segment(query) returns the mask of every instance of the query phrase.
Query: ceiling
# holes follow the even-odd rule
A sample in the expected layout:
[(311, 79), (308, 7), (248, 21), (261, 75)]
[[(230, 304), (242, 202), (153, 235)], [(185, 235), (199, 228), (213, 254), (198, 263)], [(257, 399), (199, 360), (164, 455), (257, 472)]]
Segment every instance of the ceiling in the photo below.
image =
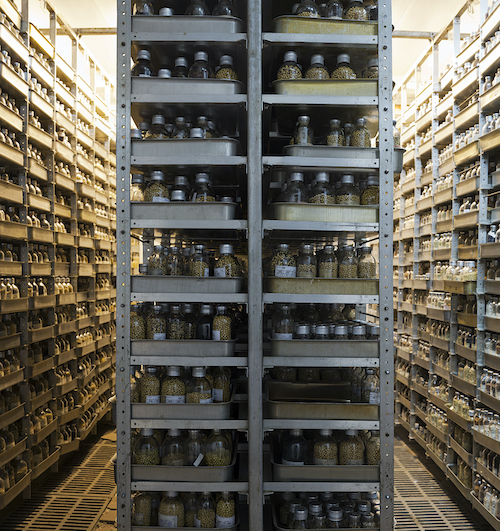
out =
[[(392, 0), (393, 18), (394, 29), (400, 31), (416, 31), (437, 33), (449, 22), (450, 18), (461, 6), (464, 0)], [(116, 27), (116, 18), (117, 0), (50, 0), (51, 4), (73, 28), (85, 28)], [(424, 52), (428, 44), (426, 39), (399, 39), (394, 39), (393, 54), (393, 75), (397, 84)], [(116, 75), (116, 38), (112, 36), (83, 36), (83, 42), (113, 80)], [(48, 27), (48, 14), (43, 8), (44, 0), (29, 0), (32, 20), (39, 28)], [(462, 18), (462, 33), (468, 33), (477, 29), (478, 23), (479, 0), (471, 0), (470, 13), (466, 13)], [(443, 44), (441, 58), (442, 67), (447, 63), (446, 53), (447, 43)], [(18, 6), (22, 0), (15, 0)], [(447, 53), (451, 53), (450, 46)]]

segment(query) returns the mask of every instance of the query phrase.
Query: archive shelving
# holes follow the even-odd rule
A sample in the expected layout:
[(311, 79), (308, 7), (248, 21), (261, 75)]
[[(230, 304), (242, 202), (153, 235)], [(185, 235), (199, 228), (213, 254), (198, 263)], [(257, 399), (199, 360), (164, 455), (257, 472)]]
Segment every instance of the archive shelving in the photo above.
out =
[[(394, 424), (392, 335), (393, 331), (393, 307), (391, 270), (393, 165), (391, 2), (379, 6), (378, 26), (371, 21), (369, 35), (273, 31), (273, 19), (288, 13), (288, 5), (250, 0), (234, 6), (243, 25), (228, 19), (228, 29), (209, 30), (206, 17), (157, 16), (162, 2), (153, 2), (155, 16), (133, 16), (131, 3), (118, 1), (118, 131), (117, 150), (118, 184), (118, 240), (117, 295), (117, 337), (118, 529), (136, 529), (132, 524), (131, 494), (138, 491), (231, 492), (240, 494), (240, 528), (255, 531), (272, 529), (270, 495), (287, 491), (379, 492), (381, 505), (380, 530), (393, 529), (393, 434)], [(274, 417), (269, 413), (263, 390), (264, 374), (281, 365), (300, 367), (379, 367), (382, 399), (375, 415), (345, 420)], [(380, 336), (375, 355), (362, 351), (343, 357), (335, 350), (327, 357), (275, 357), (266, 336), (266, 319), (272, 304), (286, 303), (356, 304), (357, 316), (364, 315), (367, 304), (379, 306)], [(297, 427), (307, 429), (331, 428), (380, 430), (382, 458), (374, 473), (352, 481), (344, 475), (340, 480), (292, 481), (272, 479), (269, 443), (273, 431)], [(303, 239), (318, 244), (337, 240), (344, 235), (352, 240), (367, 237), (377, 240), (379, 279), (371, 282), (369, 291), (354, 291), (354, 282), (345, 281), (340, 291), (293, 294), (276, 291), (263, 275), (263, 264), (273, 246), (285, 240), (294, 246)], [(238, 478), (216, 483), (201, 476), (194, 482), (190, 473), (170, 480), (153, 467), (148, 477), (131, 463), (133, 430), (156, 429), (224, 428), (246, 433), (248, 445), (240, 432), (238, 451), (240, 463)], [(210, 353), (214, 343), (206, 342), (206, 356), (201, 361), (193, 344), (182, 348), (182, 358), (175, 349), (179, 343), (130, 340), (131, 303), (179, 303), (235, 304), (245, 306), (248, 328), (239, 337), (233, 357)], [(268, 214), (268, 206), (277, 200), (284, 176), (293, 170), (365, 174), (376, 172), (380, 177), (380, 199), (375, 219), (360, 223), (352, 214), (347, 221), (287, 221)], [(221, 420), (207, 420), (199, 409), (179, 418), (170, 404), (143, 404), (131, 401), (132, 380), (137, 366), (153, 365), (163, 367), (179, 364), (187, 367), (228, 365), (237, 376), (237, 412)], [(373, 95), (355, 96), (285, 95), (272, 93), (271, 84), (285, 51), (294, 49), (305, 62), (314, 53), (324, 53), (330, 60), (346, 49), (355, 55), (359, 71), (366, 54), (378, 55), (381, 74)], [(143, 239), (141, 261), (146, 264), (155, 244), (206, 243), (211, 251), (221, 243), (233, 243), (238, 256), (245, 262), (249, 274), (241, 292), (234, 292), (219, 279), (176, 278), (138, 276), (130, 261), (131, 229)], [(130, 201), (130, 174), (165, 169), (170, 183), (174, 174), (191, 176), (207, 167), (220, 196), (228, 189), (242, 206), (239, 219), (201, 218), (187, 205), (171, 203), (139, 203)], [(289, 141), (297, 115), (306, 113), (319, 125), (325, 113), (352, 118), (370, 114), (371, 134), (379, 133), (379, 148), (365, 148), (365, 161), (352, 156), (283, 156), (280, 151)], [(207, 52), (214, 66), (220, 54), (231, 54), (245, 88), (241, 94), (216, 94), (211, 88), (193, 94), (186, 79), (182, 89), (175, 89), (174, 79), (134, 78), (129, 68), (142, 48), (149, 49), (154, 67), (172, 67), (176, 55), (191, 56), (200, 49)], [(131, 137), (131, 116), (137, 126), (159, 112), (173, 120), (182, 113), (193, 121), (201, 114), (209, 116), (227, 137), (238, 140), (242, 151), (219, 156), (184, 149), (180, 140), (174, 150), (166, 139), (153, 149), (151, 141)], [(220, 287), (215, 293), (209, 286), (220, 280)], [(178, 5), (172, 7), (179, 14), (186, 8)]]
[[(483, 129), (499, 105), (497, 79), (489, 86), (487, 76), (493, 80), (500, 65), (500, 53), (494, 37), (500, 26), (500, 11), (497, 3), (481, 2), (477, 30), (465, 39), (460, 34), (461, 18), (467, 7), (464, 2), (447, 27), (433, 41), (424, 55), (394, 94), (401, 105), (402, 142), (407, 148), (404, 157), (405, 170), (400, 181), (395, 183), (394, 236), (395, 306), (397, 303), (397, 325), (395, 329), (397, 420), (422, 447), (458, 489), (466, 500), (487, 519), (494, 529), (500, 529), (500, 520), (486, 508), (479, 497), (479, 481), (497, 488), (498, 478), (483, 460), (484, 451), (495, 453), (499, 450), (496, 435), (481, 426), (481, 410), (499, 413), (498, 401), (484, 385), (484, 370), (497, 371), (499, 358), (491, 352), (490, 337), (498, 331), (498, 322), (487, 307), (498, 292), (497, 283), (487, 277), (493, 260), (498, 258), (498, 243), (491, 242), (490, 225), (497, 223), (496, 197), (499, 185), (496, 168), (499, 150), (498, 129)], [(477, 279), (466, 275), (457, 278), (448, 267), (459, 268), (463, 260), (477, 270)], [(444, 39), (450, 31), (454, 35), (452, 56), (446, 55)], [(433, 73), (428, 81), (419, 79), (425, 69)], [(471, 210), (467, 204), (468, 196), (476, 203)], [(441, 418), (441, 427), (435, 425), (436, 415)], [(409, 85), (414, 82), (416, 88), (409, 90)]]
[[(113, 84), (97, 63), (83, 58), (87, 53), (78, 37), (47, 2), (46, 7), (51, 16), (51, 40), (31, 23), (28, 10), (20, 14), (12, 2), (0, 1), (0, 44), (3, 54), (0, 70), (2, 93), (0, 104), (0, 121), (3, 131), (0, 143), (2, 214), (0, 225), (2, 291), (0, 312), (3, 323), (0, 344), (3, 371), (0, 382), (4, 410), (0, 416), (0, 428), (15, 434), (14, 446), (0, 453), (0, 466), (4, 467), (22, 454), (29, 472), (0, 496), (0, 509), (4, 508), (19, 495), (29, 496), (31, 482), (48, 470), (56, 470), (60, 457), (79, 448), (79, 444), (94, 430), (96, 423), (110, 411), (109, 399), (114, 388), (115, 340), (115, 264), (116, 194), (114, 113), (112, 97)], [(55, 39), (58, 25), (66, 29), (75, 51), (73, 64), (69, 65), (62, 57)], [(8, 297), (4, 282), (6, 277), (13, 279), (19, 290), (19, 298)], [(52, 409), (54, 419), (36, 421), (40, 408)], [(41, 443), (45, 446), (42, 460), (33, 448)], [(9, 371), (7, 361), (16, 369), (19, 361), (19, 369)]]

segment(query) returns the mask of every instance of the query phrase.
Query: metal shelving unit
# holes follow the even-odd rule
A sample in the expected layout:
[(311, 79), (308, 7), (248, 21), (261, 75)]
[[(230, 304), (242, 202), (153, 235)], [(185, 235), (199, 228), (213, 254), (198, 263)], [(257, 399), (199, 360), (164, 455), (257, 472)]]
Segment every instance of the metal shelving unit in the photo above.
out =
[[(118, 110), (118, 177), (118, 233), (125, 236), (118, 241), (117, 306), (117, 363), (118, 501), (118, 529), (136, 529), (131, 523), (131, 496), (134, 491), (230, 491), (239, 493), (240, 508), (246, 519), (240, 519), (240, 529), (260, 531), (272, 529), (270, 496), (284, 491), (364, 492), (379, 491), (381, 503), (380, 531), (393, 530), (393, 477), (394, 383), (392, 342), (393, 328), (392, 267), (392, 205), (394, 162), (392, 115), (392, 54), (391, 1), (379, 6), (378, 32), (374, 35), (354, 35), (279, 33), (271, 32), (271, 20), (287, 11), (288, 6), (250, 0), (236, 6), (245, 22), (246, 33), (208, 33), (201, 18), (188, 21), (182, 16), (166, 18), (154, 17), (133, 16), (130, 2), (118, 1)], [(249, 333), (231, 358), (207, 351), (202, 365), (245, 368), (243, 392), (239, 396), (237, 417), (213, 421), (194, 415), (188, 420), (160, 412), (149, 414), (142, 404), (131, 404), (131, 379), (135, 365), (170, 365), (197, 366), (200, 362), (195, 345), (184, 346), (181, 355), (172, 342), (131, 341), (129, 331), (131, 302), (179, 302), (246, 304)], [(325, 420), (306, 418), (272, 418), (262, 389), (265, 371), (279, 366), (310, 367), (372, 367), (379, 368), (382, 400), (375, 416), (363, 417), (358, 420)], [(133, 480), (131, 433), (136, 428), (193, 428), (208, 429), (218, 427), (246, 432), (248, 443), (237, 447), (241, 459), (240, 476), (228, 482)], [(345, 282), (338, 294), (321, 291), (301, 294), (273, 293), (263, 275), (263, 260), (274, 242), (306, 239), (320, 243), (339, 238), (343, 233), (359, 239), (368, 236), (378, 239), (378, 265), (381, 276), (362, 292)], [(368, 304), (379, 306), (380, 340), (374, 353), (371, 345), (354, 353), (325, 356), (274, 356), (265, 337), (265, 313), (273, 303), (355, 303), (358, 315), (364, 315)], [(217, 230), (217, 242), (238, 240), (248, 260), (248, 279), (242, 293), (201, 293), (195, 286), (172, 290), (156, 285), (156, 279), (131, 275), (131, 232), (143, 229), (143, 262), (151, 254), (151, 242), (175, 233), (178, 240), (209, 241)], [(294, 428), (309, 429), (327, 428), (380, 430), (382, 454), (379, 468), (361, 473), (361, 479), (282, 481), (273, 478), (268, 442), (271, 431)], [(358, 222), (356, 216), (341, 222), (289, 221), (267, 218), (266, 210), (281, 188), (279, 173), (292, 170), (365, 173), (379, 172), (380, 178), (380, 198), (376, 221)], [(243, 203), (243, 219), (225, 220), (208, 218), (201, 224), (195, 212), (184, 205), (185, 218), (177, 212), (173, 218), (168, 215), (169, 204), (141, 206), (130, 202), (130, 174), (137, 171), (146, 172), (160, 165), (174, 172), (180, 167), (190, 175), (207, 165), (217, 175), (224, 166), (229, 182), (238, 181)], [(361, 54), (378, 55), (380, 75), (377, 96), (284, 96), (270, 93), (269, 73), (276, 71), (284, 52), (289, 49), (311, 54), (320, 50), (332, 57), (346, 49)], [(191, 54), (201, 46), (212, 59), (225, 52), (233, 55), (247, 92), (229, 95), (179, 93), (171, 82), (171, 90), (159, 94), (154, 90), (135, 91), (136, 81), (130, 74), (130, 63), (142, 46), (165, 55), (167, 63), (172, 63), (176, 53)], [(159, 111), (172, 118), (181, 114), (195, 117), (200, 110), (222, 120), (229, 136), (241, 139), (242, 154), (216, 157), (175, 155), (152, 157), (135, 156), (138, 148), (131, 141), (131, 116), (137, 123)], [(371, 118), (371, 128), (378, 131), (380, 148), (363, 151), (367, 158), (352, 157), (352, 152), (339, 159), (328, 155), (300, 156), (281, 156), (281, 146), (289, 141), (275, 130), (275, 121), (283, 121), (286, 136), (299, 113), (306, 113), (320, 120), (326, 109), (330, 113), (340, 112), (342, 116), (367, 113)]]

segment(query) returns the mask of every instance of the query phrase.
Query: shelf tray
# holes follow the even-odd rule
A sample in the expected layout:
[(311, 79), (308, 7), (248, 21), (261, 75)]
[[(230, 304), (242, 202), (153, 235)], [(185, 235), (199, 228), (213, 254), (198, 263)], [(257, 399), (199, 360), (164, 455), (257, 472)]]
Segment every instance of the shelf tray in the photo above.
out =
[(266, 291), (271, 293), (304, 294), (341, 295), (378, 295), (378, 281), (374, 279), (325, 279), (315, 278), (311, 279), (305, 278), (290, 278), (268, 277), (265, 279)]
[(132, 102), (137, 101), (142, 101), (142, 95), (155, 95), (160, 96), (164, 94), (201, 95), (211, 94), (212, 95), (228, 95), (241, 94), (245, 92), (245, 87), (241, 81), (224, 79), (193, 79), (183, 78), (131, 77), (132, 88), (131, 95)]
[(308, 18), (297, 16), (281, 16), (273, 19), (273, 31), (277, 33), (296, 33), (338, 35), (360, 35), (377, 36), (378, 32), (378, 23), (373, 21), (330, 20), (323, 18)]
[(146, 356), (148, 355), (161, 356), (205, 357), (210, 356), (230, 357), (234, 355), (234, 349), (236, 340), (226, 341), (194, 340), (131, 340), (131, 356)]
[(238, 293), (242, 292), (244, 279), (240, 277), (236, 278), (202, 277), (151, 276), (132, 276), (132, 292), (141, 293), (158, 293), (160, 298), (162, 293), (209, 293), (213, 294), (220, 293)]
[(337, 403), (340, 401), (343, 403), (350, 402), (351, 394), (351, 386), (350, 382), (337, 382), (333, 383), (325, 382), (291, 382), (272, 380), (267, 380), (266, 384), (268, 395), (270, 401), (288, 401), (293, 402), (297, 400), (303, 402), (315, 401), (316, 402)]
[(213, 139), (178, 139), (156, 140), (132, 140), (131, 154), (132, 158), (137, 158), (143, 160), (150, 158), (164, 160), (171, 156), (180, 157), (186, 157), (186, 163), (191, 159), (194, 152), (198, 157), (211, 156), (209, 157), (226, 156), (237, 156), (240, 152), (240, 143), (236, 140), (229, 138), (217, 138)]
[(171, 202), (165, 203), (143, 202), (131, 202), (131, 219), (135, 221), (154, 220), (162, 221), (166, 219), (171, 220), (216, 220), (225, 221), (234, 219), (236, 211), (236, 203), (208, 202), (185, 202), (179, 203)]
[(323, 80), (307, 79), (297, 79), (295, 80), (276, 80), (272, 82), (272, 86), (277, 94), (284, 95), (329, 96), (341, 96), (378, 97), (378, 80), (368, 79), (336, 80), (338, 79)]
[(240, 19), (235, 17), (217, 16), (211, 16), (195, 17), (187, 15), (163, 16), (134, 15), (132, 18), (132, 32), (158, 33), (162, 36), (166, 34), (184, 34), (215, 33), (240, 33), (244, 31), (245, 27), (244, 22)]
[(379, 206), (360, 206), (330, 205), (299, 203), (274, 203), (272, 206), (271, 218), (286, 221), (309, 221), (330, 223), (377, 223), (379, 220)]
[(367, 421), (378, 420), (379, 416), (379, 406), (367, 404), (335, 403), (318, 402), (278, 401), (269, 400), (269, 410), (270, 418), (279, 419), (340, 420), (365, 420)]
[(360, 341), (356, 340), (343, 341), (337, 340), (281, 340), (271, 339), (271, 356), (302, 357), (340, 357), (344, 358), (348, 357), (357, 358), (361, 357), (370, 358), (378, 358), (379, 354), (379, 342), (367, 340)]
[(324, 145), (286, 145), (283, 149), (283, 155), (287, 156), (300, 157), (328, 158), (337, 159), (362, 159), (374, 162), (378, 160), (378, 149), (374, 148), (342, 147), (335, 147)]
[[(273, 526), (275, 531), (287, 531), (289, 527), (282, 527), (282, 526), (278, 521), (275, 504), (272, 508), (273, 520)], [(351, 531), (363, 531), (363, 529), (361, 528), (339, 528), (339, 530), (337, 531), (347, 531), (348, 529)], [(375, 527), (377, 528), (372, 528), (373, 531), (379, 531), (380, 527)], [(309, 531), (321, 531), (318, 529), (312, 529)]]

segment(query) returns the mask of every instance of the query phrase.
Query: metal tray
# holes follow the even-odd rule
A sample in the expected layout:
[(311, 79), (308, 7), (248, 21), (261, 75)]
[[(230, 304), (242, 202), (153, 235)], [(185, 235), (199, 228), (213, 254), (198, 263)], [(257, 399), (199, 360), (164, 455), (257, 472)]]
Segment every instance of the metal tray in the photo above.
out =
[[(272, 508), (273, 520), (273, 526), (276, 531), (289, 531), (289, 529), (287, 528), (281, 527), (281, 525), (278, 521), (278, 518), (276, 512), (276, 508), (274, 504)], [(367, 528), (339, 528), (339, 530), (337, 531), (363, 531)], [(374, 528), (371, 529), (374, 531), (378, 531), (381, 529), (378, 527)], [(316, 529), (312, 529), (309, 531), (320, 531), (322, 530)], [(142, 529), (149, 529), (147, 528), (139, 528)]]
[(132, 17), (132, 33), (139, 32), (168, 34), (207, 33), (240, 33), (244, 31), (245, 27), (244, 23), (241, 19), (234, 17), (208, 16), (198, 17), (182, 15), (166, 16), (146, 16), (136, 15)]
[(234, 389), (229, 402), (206, 404), (155, 404), (135, 403), (131, 404), (131, 415), (132, 419), (147, 419), (170, 420), (226, 420), (230, 419), (231, 407), (234, 400), (235, 391)]
[(162, 293), (184, 293), (188, 292), (195, 293), (208, 293), (212, 294), (221, 293), (239, 293), (242, 291), (244, 279), (240, 277), (236, 278), (203, 277), (173, 276), (160, 276), (147, 275), (143, 276), (132, 276), (132, 287), (131, 291), (137, 293), (157, 293), (160, 298)]
[[(155, 526), (136, 526), (132, 525), (130, 529), (133, 531), (160, 531), (168, 528), (166, 528)], [(239, 523), (238, 510), (236, 510), (236, 522), (235, 526), (224, 528), (227, 531), (237, 531), (239, 527)], [(198, 531), (199, 528), (191, 527), (182, 527), (181, 529), (184, 531)], [(221, 528), (205, 528), (205, 531), (220, 531)], [(358, 530), (361, 531), (363, 530)]]
[(374, 162), (378, 160), (379, 155), (379, 151), (375, 148), (341, 147), (335, 147), (323, 145), (286, 145), (283, 149), (284, 156), (305, 157), (321, 158), (344, 159), (362, 159)]
[(236, 156), (241, 152), (239, 141), (229, 138), (218, 138), (214, 139), (178, 139), (156, 140), (133, 140), (131, 152), (133, 158), (145, 159), (150, 158), (164, 160), (169, 157), (186, 157), (186, 164), (190, 159), (191, 161), (194, 153), (197, 157)]
[(144, 77), (132, 77), (132, 102), (137, 101), (142, 101), (142, 95), (146, 94), (150, 95), (177, 94), (193, 94), (204, 95), (208, 94), (215, 95), (228, 95), (241, 94), (245, 92), (244, 84), (240, 81), (235, 80), (213, 79), (199, 79)]
[(378, 33), (378, 23), (373, 21), (330, 20), (323, 18), (314, 19), (288, 15), (278, 17), (273, 20), (273, 31), (277, 33), (290, 33), (323, 34), (346, 35), (371, 35), (376, 36)]
[(316, 278), (312, 279), (302, 278), (292, 278), (266, 277), (266, 291), (272, 293), (301, 294), (343, 295), (377, 295), (379, 281), (370, 279), (328, 279)]
[(350, 340), (346, 341), (340, 340), (281, 340), (271, 339), (271, 356), (302, 357), (326, 357), (333, 358), (337, 357), (346, 358), (357, 358), (361, 357), (370, 358), (379, 358), (379, 342), (367, 340)]
[(156, 466), (132, 465), (132, 481), (180, 481), (203, 482), (225, 482), (233, 479), (235, 470), (237, 453), (234, 448), (231, 464), (223, 467), (197, 466)]
[(291, 402), (269, 400), (269, 413), (271, 418), (276, 419), (286, 419), (334, 420), (357, 420), (376, 421), (379, 417), (379, 405), (343, 403), (307, 402), (289, 401)]
[(131, 219), (136, 220), (156, 220), (161, 221), (165, 219), (172, 220), (220, 220), (225, 221), (235, 219), (237, 203), (207, 202), (184, 202), (180, 203), (174, 202), (164, 203), (142, 202), (131, 202)]
[(323, 382), (291, 382), (272, 380), (267, 380), (266, 384), (269, 400), (274, 401), (290, 401), (311, 402), (309, 401), (332, 403), (350, 403), (351, 395), (351, 382), (337, 382), (333, 383)]
[(379, 206), (363, 206), (331, 205), (314, 204), (286, 203), (277, 203), (272, 204), (271, 218), (286, 221), (303, 221), (349, 223), (377, 223), (379, 220)]
[(378, 97), (378, 80), (368, 79), (339, 80), (335, 79), (325, 80), (305, 79), (298, 79), (294, 80), (276, 80), (271, 83), (276, 93), (282, 95), (303, 95), (326, 96), (339, 96)]
[(131, 356), (145, 356), (149, 355), (162, 356), (206, 357), (209, 356), (230, 357), (234, 355), (234, 351), (236, 340), (226, 341), (194, 340), (131, 340)]

